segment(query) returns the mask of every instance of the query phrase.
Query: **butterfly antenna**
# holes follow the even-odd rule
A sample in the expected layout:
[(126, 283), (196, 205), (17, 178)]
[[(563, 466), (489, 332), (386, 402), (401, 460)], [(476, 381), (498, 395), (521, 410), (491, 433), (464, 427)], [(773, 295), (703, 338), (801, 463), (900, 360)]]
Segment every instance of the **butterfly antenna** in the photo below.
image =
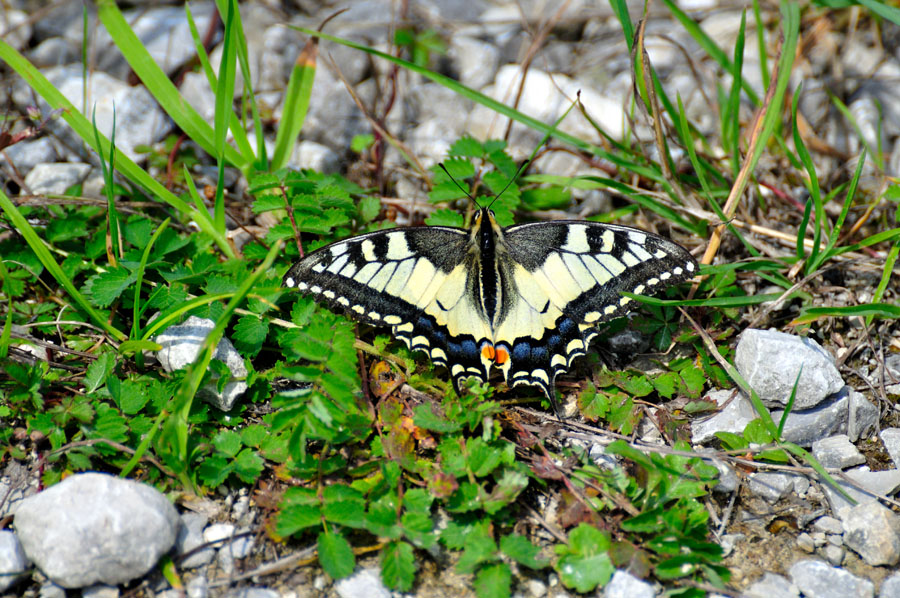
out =
[(518, 179), (520, 175), (524, 170), (531, 162), (531, 158), (527, 158), (522, 164), (516, 172), (514, 176), (508, 181), (506, 185), (499, 193), (495, 194), (494, 198), (488, 206), (489, 209), (498, 198)]
[(477, 205), (475, 198), (453, 177), (446, 168), (443, 163), (439, 163), (438, 165), (447, 175), (450, 179), (470, 200)]

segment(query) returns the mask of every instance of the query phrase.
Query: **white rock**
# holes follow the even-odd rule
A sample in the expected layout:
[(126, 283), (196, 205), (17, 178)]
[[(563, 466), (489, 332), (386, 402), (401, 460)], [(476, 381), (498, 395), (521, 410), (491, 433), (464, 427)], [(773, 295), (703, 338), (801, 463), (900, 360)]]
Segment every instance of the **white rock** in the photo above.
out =
[(118, 585), (146, 574), (175, 543), (179, 522), (178, 514), (166, 497), (150, 486), (100, 473), (76, 474), (24, 501), (17, 510), (14, 523), (16, 532), (27, 555), (44, 574), (54, 582), (66, 588), (79, 588), (99, 583)]
[(67, 189), (84, 181), (92, 169), (90, 165), (81, 163), (44, 163), (36, 165), (26, 176), (25, 181), (26, 189), (22, 189), (23, 194), (29, 189), (34, 195), (63, 194)]
[(735, 353), (735, 366), (766, 405), (786, 405), (800, 373), (793, 410), (804, 410), (815, 406), (844, 387), (844, 382), (835, 366), (833, 357), (813, 339), (800, 337), (776, 331), (748, 329), (741, 334)]
[(340, 598), (391, 598), (391, 593), (382, 583), (379, 572), (375, 569), (360, 568), (350, 576), (335, 582), (334, 587)]
[(844, 535), (843, 540), (845, 544), (859, 554), (871, 566), (889, 565), (893, 566), (900, 562), (900, 518), (893, 512), (877, 502), (868, 502), (847, 510), (842, 517)]
[(850, 441), (849, 437), (845, 434), (840, 434), (816, 441), (812, 445), (812, 452), (814, 457), (826, 468), (838, 468), (842, 469), (856, 465), (865, 463), (865, 456)]
[(704, 399), (714, 401), (719, 405), (721, 410), (717, 413), (707, 418), (697, 418), (691, 422), (692, 442), (697, 443), (703, 443), (715, 439), (715, 432), (730, 432), (736, 434), (742, 434), (747, 424), (758, 416), (750, 401), (740, 393), (732, 390), (715, 390), (707, 395)]
[(603, 590), (603, 594), (604, 598), (653, 598), (656, 593), (651, 584), (644, 581), (623, 570), (616, 570), (609, 582)]
[(800, 598), (800, 592), (796, 585), (783, 576), (768, 572), (766, 572), (761, 579), (750, 585), (743, 593), (743, 598)]
[(874, 585), (869, 581), (858, 577), (842, 569), (836, 568), (819, 560), (810, 559), (796, 562), (790, 567), (789, 572), (793, 582), (805, 596), (820, 598), (847, 598), (851, 596), (855, 598), (874, 598)]
[[(154, 338), (162, 347), (157, 356), (163, 368), (169, 372), (184, 368), (193, 363), (204, 341), (215, 325), (212, 320), (191, 316), (182, 324), (171, 326)], [(233, 379), (226, 383), (223, 390), (219, 392), (215, 379), (201, 389), (198, 395), (223, 411), (230, 411), (238, 397), (246, 391), (248, 385), (242, 379), (246, 377), (248, 372), (243, 360), (230, 341), (223, 336), (216, 347), (213, 358), (223, 362), (230, 371)]]
[(0, 592), (4, 592), (26, 576), (26, 571), (30, 564), (18, 539), (14, 533), (10, 531), (4, 530), (0, 532)]

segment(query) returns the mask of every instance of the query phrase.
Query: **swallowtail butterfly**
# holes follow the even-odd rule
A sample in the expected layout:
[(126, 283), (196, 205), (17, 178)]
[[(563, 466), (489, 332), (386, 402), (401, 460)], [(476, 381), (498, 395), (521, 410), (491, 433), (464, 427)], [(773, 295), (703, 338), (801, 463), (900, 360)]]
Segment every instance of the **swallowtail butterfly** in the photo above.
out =
[(617, 318), (637, 305), (621, 291), (649, 295), (694, 276), (699, 269), (695, 260), (684, 248), (657, 235), (629, 227), (580, 221), (555, 221), (524, 224), (501, 228), (488, 208), (480, 208), (468, 229), (439, 226), (399, 228), (363, 234), (322, 247), (295, 263), (283, 278), (284, 285), (311, 295), (360, 322), (389, 328), (412, 349), (426, 352), (435, 364), (447, 367), (457, 388), (470, 376), (486, 382), (493, 367), (501, 371), (508, 385), (538, 385), (555, 406), (554, 382), (557, 375), (566, 372), (576, 357), (584, 355), (598, 324)]

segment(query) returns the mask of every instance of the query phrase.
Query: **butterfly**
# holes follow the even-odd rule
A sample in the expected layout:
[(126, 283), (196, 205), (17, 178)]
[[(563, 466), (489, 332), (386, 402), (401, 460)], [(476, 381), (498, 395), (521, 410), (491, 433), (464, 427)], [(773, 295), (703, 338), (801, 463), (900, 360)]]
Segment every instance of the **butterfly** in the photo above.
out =
[(296, 262), (283, 277), (284, 286), (297, 289), (360, 322), (388, 328), (411, 349), (426, 352), (434, 363), (447, 368), (458, 391), (467, 377), (486, 382), (493, 368), (499, 370), (509, 386), (530, 385), (539, 387), (555, 407), (554, 379), (569, 369), (574, 359), (585, 354), (601, 323), (617, 318), (636, 307), (636, 302), (621, 293), (654, 294), (671, 285), (690, 279), (698, 272), (697, 262), (685, 248), (660, 236), (631, 227), (571, 220), (528, 223), (502, 228), (488, 207), (478, 209), (468, 228), (437, 226), (405, 227), (362, 234), (324, 246)]

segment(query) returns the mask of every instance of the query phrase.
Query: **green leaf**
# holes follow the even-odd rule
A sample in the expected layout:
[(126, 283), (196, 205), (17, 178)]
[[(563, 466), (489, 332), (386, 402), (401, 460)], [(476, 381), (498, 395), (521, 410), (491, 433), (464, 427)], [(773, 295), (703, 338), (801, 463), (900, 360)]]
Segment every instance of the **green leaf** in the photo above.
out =
[(432, 403), (424, 403), (415, 407), (413, 421), (416, 426), (424, 429), (442, 434), (452, 433), (458, 431), (463, 425), (463, 423), (452, 421), (434, 413), (434, 409)]
[(501, 450), (494, 446), (488, 444), (480, 437), (470, 438), (467, 442), (467, 464), (476, 477), (481, 477), (486, 476), (499, 466), (503, 456)]
[(365, 196), (359, 199), (357, 209), (361, 222), (368, 223), (374, 220), (379, 214), (381, 210), (381, 203), (378, 197), (371, 196)]
[(249, 448), (245, 448), (238, 454), (233, 463), (233, 468), (234, 472), (243, 483), (252, 483), (256, 481), (264, 470), (264, 463), (262, 459), (256, 451)]
[(131, 380), (121, 381), (117, 378), (110, 376), (107, 380), (107, 386), (109, 391), (120, 410), (126, 415), (132, 415), (140, 412), (149, 400), (150, 396), (145, 391), (147, 385)]
[(355, 557), (349, 543), (341, 534), (333, 532), (321, 532), (318, 536), (317, 546), (319, 562), (325, 572), (334, 579), (339, 579), (349, 576), (355, 568)]
[(471, 573), (482, 563), (496, 560), (497, 556), (497, 547), (488, 530), (488, 522), (486, 521), (474, 525), (464, 539), (464, 550), (456, 566), (457, 571), (461, 573)]
[(561, 557), (555, 566), (563, 584), (568, 588), (572, 588), (581, 593), (586, 593), (592, 591), (598, 586), (606, 584), (611, 577), (614, 569), (608, 554), (604, 553), (590, 556), (576, 555), (572, 554)]
[(230, 430), (221, 430), (213, 439), (213, 445), (217, 451), (229, 457), (236, 457), (242, 446), (240, 436), (237, 432)]
[(502, 552), (520, 564), (528, 567), (532, 569), (541, 569), (549, 565), (549, 559), (538, 559), (540, 549), (529, 541), (526, 537), (518, 534), (513, 534), (502, 537), (500, 541), (500, 548)]
[(425, 223), (431, 226), (437, 226), (462, 227), (464, 223), (464, 219), (462, 215), (454, 210), (446, 209), (441, 209), (435, 211), (425, 219)]
[(762, 445), (770, 443), (773, 441), (773, 437), (761, 419), (757, 418), (748, 423), (745, 428), (743, 433), (744, 437), (749, 443)]
[(589, 382), (584, 390), (578, 397), (578, 406), (584, 417), (590, 420), (596, 420), (605, 417), (609, 410), (609, 401), (606, 395), (598, 391), (591, 382)]
[(226, 458), (220, 455), (215, 455), (205, 459), (196, 472), (198, 476), (207, 486), (214, 488), (220, 486), (227, 479), (231, 472), (231, 467)]
[(237, 350), (251, 357), (257, 356), (268, 333), (269, 327), (269, 322), (267, 319), (258, 317), (254, 315), (247, 314), (239, 318), (234, 327), (234, 333), (232, 336), (232, 340)]
[(382, 551), (381, 556), (382, 578), (387, 587), (403, 592), (408, 592), (412, 587), (416, 570), (415, 560), (412, 546), (405, 542), (397, 541), (388, 543)]
[[(464, 136), (452, 144), (447, 154), (454, 157), (467, 157), (478, 158), (484, 155), (485, 151), (482, 143), (473, 138), (468, 136)], [(445, 164), (452, 173), (453, 172), (447, 164), (448, 163), (457, 161), (448, 160)], [(457, 178), (466, 178), (464, 176)]]
[(91, 277), (86, 281), (84, 289), (85, 294), (89, 296), (94, 304), (101, 307), (105, 307), (110, 305), (114, 301), (128, 288), (133, 285), (137, 277), (135, 273), (130, 273), (123, 268), (117, 267)]
[(505, 563), (497, 563), (481, 568), (476, 575), (474, 584), (476, 593), (479, 598), (508, 598), (511, 594), (511, 572), (509, 566)]
[(115, 355), (110, 352), (103, 352), (87, 368), (84, 380), (84, 392), (88, 394), (92, 393), (105, 384), (107, 377), (112, 371), (115, 365)]

